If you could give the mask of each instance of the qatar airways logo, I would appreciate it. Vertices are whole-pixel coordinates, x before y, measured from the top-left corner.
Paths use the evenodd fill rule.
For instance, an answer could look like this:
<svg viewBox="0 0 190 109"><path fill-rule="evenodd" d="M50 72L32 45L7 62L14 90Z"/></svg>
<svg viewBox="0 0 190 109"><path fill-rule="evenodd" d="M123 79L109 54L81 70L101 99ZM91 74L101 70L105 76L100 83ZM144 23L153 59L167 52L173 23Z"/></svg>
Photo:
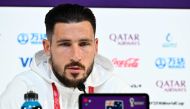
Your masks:
<svg viewBox="0 0 190 109"><path fill-rule="evenodd" d="M169 92L186 92L186 81L184 80L157 80L155 84L156 84L156 86L164 91Z"/></svg>
<svg viewBox="0 0 190 109"><path fill-rule="evenodd" d="M140 45L140 38L139 40L140 35L137 33L132 34L122 33L116 34L118 33L112 33L109 35L109 39L114 42L118 44L119 45L133 45L137 46Z"/></svg>
<svg viewBox="0 0 190 109"><path fill-rule="evenodd" d="M113 58L112 61L113 65L117 66L115 67L124 68L137 68L139 65L139 58L135 58L121 59Z"/></svg>

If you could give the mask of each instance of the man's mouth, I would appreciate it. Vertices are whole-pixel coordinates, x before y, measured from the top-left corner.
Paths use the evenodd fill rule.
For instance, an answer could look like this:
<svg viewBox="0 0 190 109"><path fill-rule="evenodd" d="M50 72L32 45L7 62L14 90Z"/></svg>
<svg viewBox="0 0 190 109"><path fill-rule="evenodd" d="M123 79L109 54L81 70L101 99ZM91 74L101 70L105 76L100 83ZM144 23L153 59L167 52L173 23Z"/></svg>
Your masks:
<svg viewBox="0 0 190 109"><path fill-rule="evenodd" d="M71 66L73 67L69 67L68 69L78 70L82 69L80 67L76 66Z"/></svg>
<svg viewBox="0 0 190 109"><path fill-rule="evenodd" d="M72 74L77 74L83 69L81 67L77 66L71 66L67 68L71 73Z"/></svg>

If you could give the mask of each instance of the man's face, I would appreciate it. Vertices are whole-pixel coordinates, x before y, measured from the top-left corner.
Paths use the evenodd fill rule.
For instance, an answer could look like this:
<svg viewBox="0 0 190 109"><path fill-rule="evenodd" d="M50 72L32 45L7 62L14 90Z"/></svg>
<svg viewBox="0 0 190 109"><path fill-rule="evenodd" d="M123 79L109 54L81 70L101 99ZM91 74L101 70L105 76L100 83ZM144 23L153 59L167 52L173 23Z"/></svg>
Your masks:
<svg viewBox="0 0 190 109"><path fill-rule="evenodd" d="M56 23L54 27L54 30L52 38L52 42L50 44L50 41L46 40L43 41L44 51L45 49L46 54L50 55L50 59L52 66L54 72L56 76L60 81L61 82L68 87L76 87L80 82L84 82L90 73L91 73L94 61L94 58L97 53L98 45L98 40L94 38L94 34L93 29L91 25L88 21L81 21L83 22L73 23Z"/></svg>

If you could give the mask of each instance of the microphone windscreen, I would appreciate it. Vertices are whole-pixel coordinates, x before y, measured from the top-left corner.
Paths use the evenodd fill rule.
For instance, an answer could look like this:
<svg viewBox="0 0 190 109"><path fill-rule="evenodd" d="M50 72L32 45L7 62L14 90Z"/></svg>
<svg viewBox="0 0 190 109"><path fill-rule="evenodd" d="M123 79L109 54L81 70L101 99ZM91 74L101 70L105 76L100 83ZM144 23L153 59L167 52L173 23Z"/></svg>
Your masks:
<svg viewBox="0 0 190 109"><path fill-rule="evenodd" d="M85 87L84 83L79 83L77 87L80 91L85 91Z"/></svg>

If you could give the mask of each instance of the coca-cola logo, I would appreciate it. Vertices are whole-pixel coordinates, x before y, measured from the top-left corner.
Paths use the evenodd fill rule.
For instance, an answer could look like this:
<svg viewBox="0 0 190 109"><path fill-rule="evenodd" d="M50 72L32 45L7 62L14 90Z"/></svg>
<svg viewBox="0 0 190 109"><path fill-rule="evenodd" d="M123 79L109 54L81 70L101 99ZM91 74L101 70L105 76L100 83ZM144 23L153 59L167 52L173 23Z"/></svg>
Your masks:
<svg viewBox="0 0 190 109"><path fill-rule="evenodd" d="M130 34L126 33L117 33L119 34L115 33L112 33L109 35L109 39L114 42L118 44L119 45L140 45L140 38L139 40L140 35L137 33Z"/></svg>
<svg viewBox="0 0 190 109"><path fill-rule="evenodd" d="M156 84L157 87L167 92L186 92L186 81L184 80L157 80L155 84Z"/></svg>
<svg viewBox="0 0 190 109"><path fill-rule="evenodd" d="M137 68L139 65L139 61L138 63L139 59L140 58L135 58L121 59L113 58L112 61L113 65L117 66L115 67L126 68Z"/></svg>

